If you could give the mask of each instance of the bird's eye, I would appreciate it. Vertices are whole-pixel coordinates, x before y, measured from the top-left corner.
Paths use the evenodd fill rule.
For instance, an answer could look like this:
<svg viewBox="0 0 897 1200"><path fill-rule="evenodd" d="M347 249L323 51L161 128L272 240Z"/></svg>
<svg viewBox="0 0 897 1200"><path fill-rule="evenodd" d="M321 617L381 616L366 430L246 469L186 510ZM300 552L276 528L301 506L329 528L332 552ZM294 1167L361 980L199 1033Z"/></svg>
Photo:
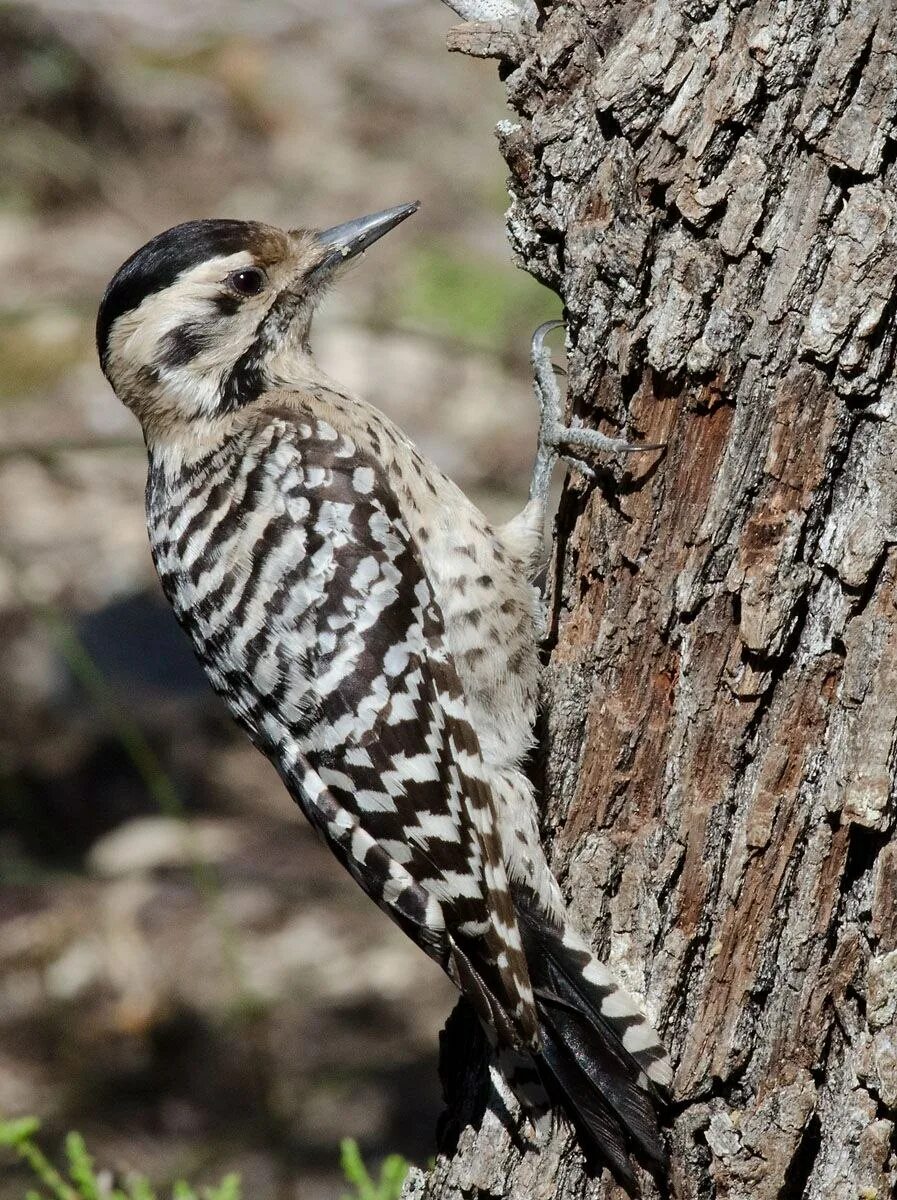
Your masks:
<svg viewBox="0 0 897 1200"><path fill-rule="evenodd" d="M249 267L232 272L227 279L227 285L241 296L254 296L260 293L266 282L266 276L261 269L254 267Z"/></svg>

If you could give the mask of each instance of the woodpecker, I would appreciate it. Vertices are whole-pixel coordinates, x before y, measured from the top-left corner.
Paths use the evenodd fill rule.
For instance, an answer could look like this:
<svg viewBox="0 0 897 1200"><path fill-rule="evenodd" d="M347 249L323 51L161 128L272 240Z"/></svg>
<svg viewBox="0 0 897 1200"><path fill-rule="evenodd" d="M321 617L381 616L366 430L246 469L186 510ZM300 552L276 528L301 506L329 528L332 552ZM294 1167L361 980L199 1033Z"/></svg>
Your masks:
<svg viewBox="0 0 897 1200"><path fill-rule="evenodd" d="M541 421L530 499L516 519L496 527L387 417L328 378L313 360L309 338L314 308L342 266L418 209L408 203L319 232L233 220L193 220L157 235L122 264L103 295L96 327L100 365L119 398L140 420L148 452L146 511L152 555L164 591L214 687L255 746L274 764L293 799L359 885L450 977L472 1004L495 1047L531 1067L551 1098L565 1108L591 1161L605 1162L629 1189L636 1187L631 1152L657 1173L666 1167L656 1108L672 1082L669 1059L643 1013L576 931L539 840L536 797L523 768L532 746L539 684L537 569L553 462L576 451L643 449L587 429L566 428L543 325L532 342Z"/></svg>

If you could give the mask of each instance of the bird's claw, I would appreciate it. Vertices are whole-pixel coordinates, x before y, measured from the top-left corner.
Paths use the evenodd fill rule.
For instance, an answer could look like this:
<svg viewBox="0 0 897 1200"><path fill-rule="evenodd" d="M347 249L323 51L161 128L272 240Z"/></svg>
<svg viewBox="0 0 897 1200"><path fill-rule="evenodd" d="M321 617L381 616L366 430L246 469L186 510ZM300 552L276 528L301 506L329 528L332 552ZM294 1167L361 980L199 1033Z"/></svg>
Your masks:
<svg viewBox="0 0 897 1200"><path fill-rule="evenodd" d="M544 352L544 341L548 333L557 328L563 327L563 321L558 319L554 319L545 322L538 326L532 335L531 344L531 360L535 368L542 359Z"/></svg>
<svg viewBox="0 0 897 1200"><path fill-rule="evenodd" d="M581 458L567 452L571 450L608 454L626 454L664 449L661 444L631 443L622 438L612 437L597 430L563 425L561 420L563 409L562 397L555 377L556 373L565 374L562 368L557 368L545 343L548 333L564 324L559 319L543 323L535 330L531 343L531 357L533 368L533 384L540 411L540 422L537 453L530 489L530 499L538 499L546 506L550 484L551 469L559 457L590 481L596 478L596 471Z"/></svg>
<svg viewBox="0 0 897 1200"><path fill-rule="evenodd" d="M593 481L597 478L597 474L594 468L582 460L573 456L561 453L558 457L568 466L588 480Z"/></svg>
<svg viewBox="0 0 897 1200"><path fill-rule="evenodd" d="M563 453L563 447L572 447L604 453L620 453L625 454L663 449L663 444L629 443L625 439L609 436L600 431L581 427L557 425L549 434L550 441L561 457L566 457Z"/></svg>

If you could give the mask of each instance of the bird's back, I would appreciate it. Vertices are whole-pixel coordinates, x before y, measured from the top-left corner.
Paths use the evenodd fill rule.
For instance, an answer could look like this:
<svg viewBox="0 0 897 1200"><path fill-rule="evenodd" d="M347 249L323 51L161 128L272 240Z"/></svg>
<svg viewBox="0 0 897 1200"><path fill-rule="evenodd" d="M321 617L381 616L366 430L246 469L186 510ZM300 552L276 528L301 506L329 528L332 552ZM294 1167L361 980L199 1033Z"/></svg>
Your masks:
<svg viewBox="0 0 897 1200"><path fill-rule="evenodd" d="M275 393L251 412L228 421L227 436L179 460L163 454L151 461L146 500L153 552L162 583L213 684L257 745L275 762L291 792L355 878L455 980L502 1043L533 1051L541 1070L624 1178L628 1169L624 1129L648 1157L662 1157L650 1095L652 1081L667 1082L664 1052L640 1011L572 929L540 844L533 791L522 770L534 715L537 680L532 591L523 562L475 507L378 412L321 388L307 393Z"/></svg>
<svg viewBox="0 0 897 1200"><path fill-rule="evenodd" d="M163 586L211 681L250 736L278 767L292 794L362 885L478 1002L483 1019L514 1045L534 1043L538 1026L503 861L500 837L474 725L447 642L443 617L413 537L411 511L401 508L390 471L385 474L356 436L331 424L332 412L307 395L280 396L228 426L228 437L179 462L163 454L151 460L146 502L152 549Z"/></svg>

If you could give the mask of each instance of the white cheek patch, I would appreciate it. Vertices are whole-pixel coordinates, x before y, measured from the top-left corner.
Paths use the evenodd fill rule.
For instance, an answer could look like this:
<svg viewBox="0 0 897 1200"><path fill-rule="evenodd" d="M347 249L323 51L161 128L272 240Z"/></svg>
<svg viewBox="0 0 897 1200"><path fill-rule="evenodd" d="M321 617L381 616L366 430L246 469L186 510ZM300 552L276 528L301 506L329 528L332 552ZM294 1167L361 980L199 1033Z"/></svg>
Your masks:
<svg viewBox="0 0 897 1200"><path fill-rule="evenodd" d="M122 314L116 321L110 334L110 358L115 357L128 367L153 366L157 355L157 347L166 334L192 320L208 319L212 303L221 290L221 281L232 271L251 264L252 259L248 251L211 259L185 272L171 285L145 297L140 305Z"/></svg>
<svg viewBox="0 0 897 1200"><path fill-rule="evenodd" d="M183 273L173 284L144 298L140 305L118 317L110 333L108 361L113 377L131 381L150 369L164 390L176 394L178 407L187 415L209 414L217 407L222 381L239 357L250 347L270 302L267 297L256 302L246 300L231 313L223 314L215 304L222 293L222 281L233 271L253 265L253 256L247 251L212 258ZM166 344L184 327L193 331L198 349L182 363Z"/></svg>

